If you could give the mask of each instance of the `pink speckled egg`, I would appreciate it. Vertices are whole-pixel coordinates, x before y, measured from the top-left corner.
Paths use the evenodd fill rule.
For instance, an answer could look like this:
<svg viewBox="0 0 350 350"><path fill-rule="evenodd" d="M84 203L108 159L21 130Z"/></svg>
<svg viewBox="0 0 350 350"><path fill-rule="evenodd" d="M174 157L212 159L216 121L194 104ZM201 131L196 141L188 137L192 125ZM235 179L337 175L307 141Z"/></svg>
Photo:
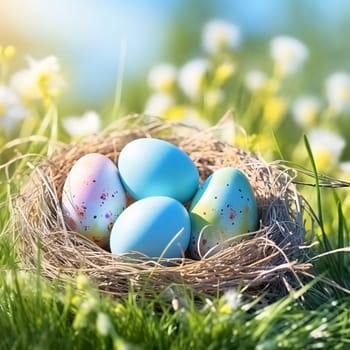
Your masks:
<svg viewBox="0 0 350 350"><path fill-rule="evenodd" d="M80 233L103 248L108 247L110 233L113 225L120 213L125 209L126 203L126 196L125 191L121 184L117 167L111 160L102 154L94 153L89 153L78 159L69 172L65 181L62 194L62 209L65 222L67 229Z"/></svg>

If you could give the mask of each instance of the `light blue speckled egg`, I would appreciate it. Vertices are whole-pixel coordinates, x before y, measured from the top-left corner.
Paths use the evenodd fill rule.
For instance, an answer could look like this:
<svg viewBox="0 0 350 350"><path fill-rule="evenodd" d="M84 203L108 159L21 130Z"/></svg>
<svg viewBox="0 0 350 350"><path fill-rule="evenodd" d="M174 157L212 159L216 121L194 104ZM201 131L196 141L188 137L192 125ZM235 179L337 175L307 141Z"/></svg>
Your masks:
<svg viewBox="0 0 350 350"><path fill-rule="evenodd" d="M188 155L178 147L171 143L164 140L153 138L140 138L132 141L124 146L120 153L118 161L118 166L123 184L128 193L136 200L152 196L166 196L174 198L183 203L191 199L198 187L199 183L199 173L194 163Z"/></svg>
<svg viewBox="0 0 350 350"><path fill-rule="evenodd" d="M78 159L67 175L62 192L62 210L65 222L68 229L80 233L100 246L104 248L108 247L110 232L114 222L126 206L126 196L125 191L121 184L117 167L109 158L101 154L95 153L89 153Z"/></svg>
<svg viewBox="0 0 350 350"><path fill-rule="evenodd" d="M191 222L191 237L189 247L189 253L194 259L199 259L206 254L210 255L218 250L215 247L230 238L236 235L254 231L258 228L258 214L256 200L252 188L248 179L243 172L236 168L230 167L226 167L217 170L209 176L198 190L193 199L189 211Z"/></svg>
<svg viewBox="0 0 350 350"><path fill-rule="evenodd" d="M119 254L136 251L151 257L179 258L183 256L189 244L190 232L190 221L188 213L183 205L178 201L170 197L158 196L144 198L135 202L126 208L117 219L112 229L110 240L111 253Z"/></svg>

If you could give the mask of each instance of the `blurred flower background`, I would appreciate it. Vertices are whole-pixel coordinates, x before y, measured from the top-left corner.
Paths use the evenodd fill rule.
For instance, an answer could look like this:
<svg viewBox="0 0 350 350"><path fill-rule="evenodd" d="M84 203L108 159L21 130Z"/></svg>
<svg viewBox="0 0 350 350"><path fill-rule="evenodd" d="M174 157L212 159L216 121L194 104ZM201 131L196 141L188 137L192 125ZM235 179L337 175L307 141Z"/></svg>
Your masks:
<svg viewBox="0 0 350 350"><path fill-rule="evenodd" d="M50 0L10 0L0 2L0 117L2 143L11 138L28 135L36 131L39 122L55 106L63 139L76 138L98 131L120 116L132 113L144 113L172 120L180 120L199 127L222 126L218 136L226 141L258 152L268 160L280 158L304 165L308 158L302 136L307 134L319 171L350 179L350 129L348 119L350 115L350 50L345 34L350 26L350 3L345 0L296 1L290 0L207 1L191 0L171 0L164 2L156 0L132 2L105 0Z"/></svg>

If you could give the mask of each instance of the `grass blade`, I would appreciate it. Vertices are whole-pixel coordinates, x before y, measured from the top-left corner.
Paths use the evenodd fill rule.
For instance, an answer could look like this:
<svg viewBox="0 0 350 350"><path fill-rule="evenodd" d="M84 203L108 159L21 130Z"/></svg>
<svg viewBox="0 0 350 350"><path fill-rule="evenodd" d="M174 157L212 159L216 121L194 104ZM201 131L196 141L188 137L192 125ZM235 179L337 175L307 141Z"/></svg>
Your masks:
<svg viewBox="0 0 350 350"><path fill-rule="evenodd" d="M317 202L318 222L321 230L322 236L322 242L326 250L331 250L332 248L331 244L327 236L324 228L324 224L322 206L321 194L319 178L316 163L308 140L306 135L304 135L304 141L305 145L311 164L314 176L315 181L316 195Z"/></svg>

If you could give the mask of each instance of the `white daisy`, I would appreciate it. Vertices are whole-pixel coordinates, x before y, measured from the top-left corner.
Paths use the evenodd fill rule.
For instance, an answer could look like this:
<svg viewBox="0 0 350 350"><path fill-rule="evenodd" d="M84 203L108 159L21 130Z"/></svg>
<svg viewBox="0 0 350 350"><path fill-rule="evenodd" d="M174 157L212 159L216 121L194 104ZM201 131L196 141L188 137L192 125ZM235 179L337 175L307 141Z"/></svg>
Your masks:
<svg viewBox="0 0 350 350"><path fill-rule="evenodd" d="M337 113L345 112L350 111L350 74L345 72L336 72L327 78L325 85L326 95L329 104L332 109Z"/></svg>
<svg viewBox="0 0 350 350"><path fill-rule="evenodd" d="M305 44L299 40L293 37L287 36L279 36L272 39L270 43L270 54L272 58L275 62L280 72L286 75L296 73L302 66L308 57L309 51Z"/></svg>
<svg viewBox="0 0 350 350"><path fill-rule="evenodd" d="M173 106L175 101L174 100L173 96L170 95L166 93L159 92L150 96L146 102L146 105L144 111L145 114L153 116L163 116L166 111L171 107Z"/></svg>
<svg viewBox="0 0 350 350"><path fill-rule="evenodd" d="M253 92L259 90L260 90L266 85L268 77L267 76L264 72L263 72L259 70L255 69L248 72L245 77L245 84L248 89Z"/></svg>
<svg viewBox="0 0 350 350"><path fill-rule="evenodd" d="M163 63L156 66L151 69L148 75L148 83L151 89L157 92L165 92L170 90L174 85L176 81L176 77L177 71L175 66L165 63Z"/></svg>
<svg viewBox="0 0 350 350"><path fill-rule="evenodd" d="M308 127L313 125L316 121L317 115L320 111L321 107L321 103L319 99L315 96L302 96L295 100L292 106L292 112L294 119L299 126L304 127Z"/></svg>
<svg viewBox="0 0 350 350"><path fill-rule="evenodd" d="M240 305L242 301L242 295L235 290L234 289L230 289L226 291L222 297L222 298L225 302L227 306L233 310L237 309Z"/></svg>
<svg viewBox="0 0 350 350"><path fill-rule="evenodd" d="M195 98L199 96L203 92L205 77L208 71L209 65L208 60L201 58L197 58L185 63L179 72L178 79L179 85L182 90L184 94L190 98Z"/></svg>
<svg viewBox="0 0 350 350"><path fill-rule="evenodd" d="M327 170L333 167L338 164L341 155L345 147L346 143L344 139L338 134L334 132L328 130L317 128L313 128L310 132L308 136L308 140L315 160L318 167L321 171L327 169Z"/></svg>
<svg viewBox="0 0 350 350"><path fill-rule="evenodd" d="M94 111L87 111L81 116L70 116L63 119L63 126L66 131L70 136L75 137L79 137L88 135L99 132L101 125L100 115Z"/></svg>
<svg viewBox="0 0 350 350"><path fill-rule="evenodd" d="M24 100L37 100L57 97L60 93L64 85L64 81L59 62L56 56L51 55L41 60L35 60L31 57L27 57L29 68L16 72L12 77L10 81L11 86Z"/></svg>
<svg viewBox="0 0 350 350"><path fill-rule="evenodd" d="M215 19L206 23L203 30L202 37L203 46L206 51L210 53L214 53L219 52L223 49L229 49L236 48L240 45L241 39L241 35L240 30L235 24L219 19Z"/></svg>

